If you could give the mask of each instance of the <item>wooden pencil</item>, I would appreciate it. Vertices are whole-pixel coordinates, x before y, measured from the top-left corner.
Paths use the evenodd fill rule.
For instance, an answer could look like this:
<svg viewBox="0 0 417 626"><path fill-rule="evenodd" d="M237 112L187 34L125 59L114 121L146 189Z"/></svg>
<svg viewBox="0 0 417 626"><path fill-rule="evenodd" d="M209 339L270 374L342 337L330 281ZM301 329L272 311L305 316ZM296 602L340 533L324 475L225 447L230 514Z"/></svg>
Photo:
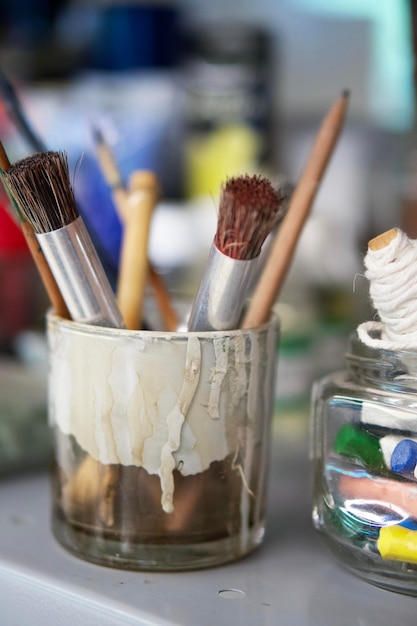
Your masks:
<svg viewBox="0 0 417 626"><path fill-rule="evenodd" d="M263 271L254 292L249 308L242 324L242 328L250 328L266 322L269 318L271 310L277 299L289 269L300 234L309 214L312 205L344 124L349 100L349 92L344 90L335 103L331 106L320 127L302 175L293 193L287 213L282 222L274 241Z"/></svg>

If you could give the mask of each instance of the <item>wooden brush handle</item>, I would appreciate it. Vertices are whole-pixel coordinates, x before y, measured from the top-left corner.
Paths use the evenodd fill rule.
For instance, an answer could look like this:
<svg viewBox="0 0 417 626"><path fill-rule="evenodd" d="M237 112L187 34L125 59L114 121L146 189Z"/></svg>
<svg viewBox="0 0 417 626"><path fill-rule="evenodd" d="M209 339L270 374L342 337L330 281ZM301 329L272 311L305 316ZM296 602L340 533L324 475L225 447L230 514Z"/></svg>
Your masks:
<svg viewBox="0 0 417 626"><path fill-rule="evenodd" d="M177 330L179 322L177 314L171 303L170 296L162 276L156 271L149 261L148 275L150 284L154 292L155 298L166 330L173 332Z"/></svg>
<svg viewBox="0 0 417 626"><path fill-rule="evenodd" d="M96 150L99 164L107 183L112 189L123 188L123 184L121 176L111 151L107 144L101 143L96 146Z"/></svg>
<svg viewBox="0 0 417 626"><path fill-rule="evenodd" d="M111 150L106 143L99 143L96 147L97 156L100 168L107 183L111 190L112 198L120 219L124 220L125 205L127 194L119 171Z"/></svg>
<svg viewBox="0 0 417 626"><path fill-rule="evenodd" d="M159 187L157 177L150 171L140 171L133 174L131 178L130 191L125 206L125 215L120 264L119 278L117 292L117 300L127 328L132 329L140 329L142 324L143 304L145 287L148 276L148 240L152 214L159 195Z"/></svg>
<svg viewBox="0 0 417 626"><path fill-rule="evenodd" d="M34 261L55 313L63 318L70 319L70 314L60 291L47 262L31 225L27 222L21 222L21 228Z"/></svg>
<svg viewBox="0 0 417 626"><path fill-rule="evenodd" d="M170 294L161 275L160 276L148 259L148 280L150 285L153 290L159 311L166 330L173 332L178 328L178 317L174 308L171 303ZM124 223L126 218L127 208L128 192L124 189L113 189L113 199L120 218ZM131 191L134 191L136 185L141 185L141 178L136 176L141 172L132 174L130 182Z"/></svg>
<svg viewBox="0 0 417 626"><path fill-rule="evenodd" d="M153 290L160 314L166 330L173 332L178 328L178 317L174 308L171 303L170 295L162 277L155 269L148 259L147 278L150 285ZM123 222L125 221L128 208L127 209L128 191L119 189L119 198L118 209L119 215ZM141 172L131 174L130 184L131 194L138 186L139 190L142 183L141 176ZM122 193L124 196L122 200ZM114 199L116 204L116 197ZM157 199L156 197L155 204Z"/></svg>
<svg viewBox="0 0 417 626"><path fill-rule="evenodd" d="M11 164L8 157L3 145L1 141L0 143L0 168L6 171L10 168Z"/></svg>
<svg viewBox="0 0 417 626"><path fill-rule="evenodd" d="M125 223L128 210L127 203L129 193L124 186L116 163L112 153L109 147L104 141L97 145L97 154L100 167L108 185L111 187L113 201L121 221ZM159 310L166 329L169 331L175 331L178 326L178 319L175 311L171 304L169 293L162 278L155 270L149 261L148 270L148 279L154 292ZM143 181L138 177L133 173L130 182L131 191L133 191L136 184L141 185ZM127 296L125 294L118 296L123 298L124 302L123 306L129 307L134 305L127 304ZM133 317L130 322L133 323Z"/></svg>
<svg viewBox="0 0 417 626"><path fill-rule="evenodd" d="M251 304L242 326L244 328L252 328L269 320L270 313L281 289L292 261L293 254L302 229L309 214L314 199L340 133L346 114L349 94L345 91L329 110L322 123L300 180L293 193L287 213L283 220L273 243L271 251L253 296Z"/></svg>

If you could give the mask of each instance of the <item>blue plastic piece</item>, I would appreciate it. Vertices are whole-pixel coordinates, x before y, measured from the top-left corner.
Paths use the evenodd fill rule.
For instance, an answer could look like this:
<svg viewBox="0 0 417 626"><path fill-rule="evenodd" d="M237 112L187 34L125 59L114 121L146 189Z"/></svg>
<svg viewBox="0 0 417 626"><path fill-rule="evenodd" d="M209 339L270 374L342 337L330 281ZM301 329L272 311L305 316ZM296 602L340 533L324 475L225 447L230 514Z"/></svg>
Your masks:
<svg viewBox="0 0 417 626"><path fill-rule="evenodd" d="M391 459L391 467L392 471L409 478L415 478L414 473L417 463L417 444L415 441L408 439L403 439L394 449Z"/></svg>

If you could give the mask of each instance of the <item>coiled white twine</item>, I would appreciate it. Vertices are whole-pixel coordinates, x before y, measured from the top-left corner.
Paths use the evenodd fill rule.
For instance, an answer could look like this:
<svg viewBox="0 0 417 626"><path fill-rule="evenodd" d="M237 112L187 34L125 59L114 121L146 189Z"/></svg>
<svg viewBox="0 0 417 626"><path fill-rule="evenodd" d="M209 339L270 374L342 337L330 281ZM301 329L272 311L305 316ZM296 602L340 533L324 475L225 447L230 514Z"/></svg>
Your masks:
<svg viewBox="0 0 417 626"><path fill-rule="evenodd" d="M366 270L365 275L370 282L370 296L374 307L379 314L380 322L369 321L359 325L358 330L359 339L369 346L391 350L402 350L417 349L417 240L410 240L405 233L396 228L396 236L386 245L380 249L369 248L364 260ZM380 337L376 338L370 335L375 330L380 332Z"/></svg>

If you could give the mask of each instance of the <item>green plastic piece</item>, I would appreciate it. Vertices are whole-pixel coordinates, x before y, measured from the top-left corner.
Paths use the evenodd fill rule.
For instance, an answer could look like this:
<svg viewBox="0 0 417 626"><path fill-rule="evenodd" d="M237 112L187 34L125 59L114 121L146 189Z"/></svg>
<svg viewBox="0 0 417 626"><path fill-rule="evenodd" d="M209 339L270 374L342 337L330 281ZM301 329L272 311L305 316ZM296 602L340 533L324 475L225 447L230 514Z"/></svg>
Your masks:
<svg viewBox="0 0 417 626"><path fill-rule="evenodd" d="M362 463L368 469L382 469L386 468L382 452L379 443L379 438L371 434L360 427L353 424L347 423L342 426L338 432L334 444L334 451L339 454L356 460Z"/></svg>

